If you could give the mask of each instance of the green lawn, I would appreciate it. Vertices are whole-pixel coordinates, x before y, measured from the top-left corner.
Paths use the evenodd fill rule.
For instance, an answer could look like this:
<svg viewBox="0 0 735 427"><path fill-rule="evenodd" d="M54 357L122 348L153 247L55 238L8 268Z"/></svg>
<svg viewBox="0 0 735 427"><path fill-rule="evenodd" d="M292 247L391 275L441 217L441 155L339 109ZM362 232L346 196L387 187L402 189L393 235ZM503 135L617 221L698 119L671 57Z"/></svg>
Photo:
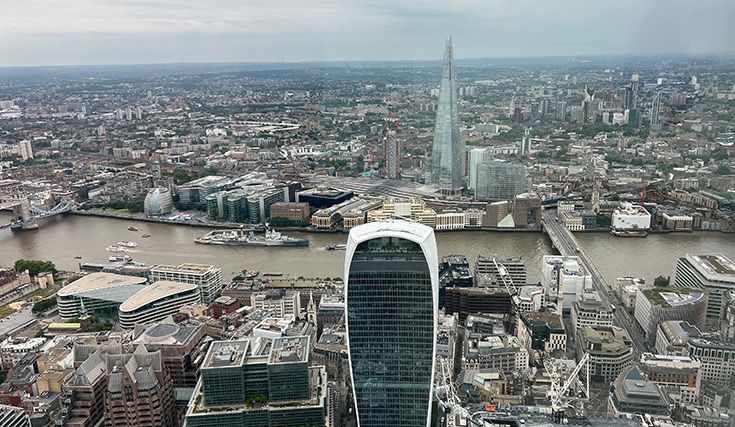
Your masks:
<svg viewBox="0 0 735 427"><path fill-rule="evenodd" d="M22 298L23 299L25 300L40 296L43 299L51 296L57 293L57 289L49 287L46 287L48 288L38 290L33 292L30 294Z"/></svg>
<svg viewBox="0 0 735 427"><path fill-rule="evenodd" d="M12 314L18 310L13 309L6 305L4 306L0 306L0 318L4 318Z"/></svg>

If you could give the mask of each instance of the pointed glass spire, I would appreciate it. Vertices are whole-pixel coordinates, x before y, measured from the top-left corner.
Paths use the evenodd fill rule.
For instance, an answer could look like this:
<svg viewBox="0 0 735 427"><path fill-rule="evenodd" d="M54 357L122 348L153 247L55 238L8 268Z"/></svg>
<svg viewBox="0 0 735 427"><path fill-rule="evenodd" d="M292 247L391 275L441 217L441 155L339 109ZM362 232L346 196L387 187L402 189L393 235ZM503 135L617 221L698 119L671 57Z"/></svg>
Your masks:
<svg viewBox="0 0 735 427"><path fill-rule="evenodd" d="M427 182L438 186L444 192L452 193L462 188L462 165L457 104L456 78L454 70L452 41L451 37L447 40L445 49L437 110L435 130L430 172Z"/></svg>

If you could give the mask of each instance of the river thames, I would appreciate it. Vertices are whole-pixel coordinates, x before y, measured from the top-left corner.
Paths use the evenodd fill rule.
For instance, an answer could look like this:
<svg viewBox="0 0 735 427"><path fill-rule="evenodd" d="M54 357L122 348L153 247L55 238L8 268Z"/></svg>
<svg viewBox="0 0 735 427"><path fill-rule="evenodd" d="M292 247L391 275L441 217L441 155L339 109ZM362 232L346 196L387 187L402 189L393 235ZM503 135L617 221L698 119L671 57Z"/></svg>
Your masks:
<svg viewBox="0 0 735 427"><path fill-rule="evenodd" d="M347 242L347 233L308 233L292 232L284 233L290 236L310 239L310 247L287 247L267 248L203 245L194 243L194 239L208 233L207 228L151 223L108 218L69 215L49 218L39 222L40 230L14 233L9 230L0 230L0 267L11 267L18 258L52 260L62 270L77 270L80 263L106 263L111 253L104 249L122 240L136 241L139 245L126 253L136 261L150 265L157 264L203 263L221 267L225 278L229 279L245 268L268 272L280 272L291 277L343 277L344 251L326 251L325 246ZM576 237L592 258L609 283L624 275L643 276L650 284L657 275L674 277L677 259L689 252L719 252L735 260L735 235L712 232L654 234L644 238L617 238L605 233L577 233ZM473 266L478 254L490 256L496 253L500 256L522 257L527 265L529 283L541 280L540 269L542 256L555 253L547 236L542 233L526 233L464 231L436 233L439 255L464 254ZM127 231L128 226L138 227L138 232ZM141 238L146 232L151 238Z"/></svg>

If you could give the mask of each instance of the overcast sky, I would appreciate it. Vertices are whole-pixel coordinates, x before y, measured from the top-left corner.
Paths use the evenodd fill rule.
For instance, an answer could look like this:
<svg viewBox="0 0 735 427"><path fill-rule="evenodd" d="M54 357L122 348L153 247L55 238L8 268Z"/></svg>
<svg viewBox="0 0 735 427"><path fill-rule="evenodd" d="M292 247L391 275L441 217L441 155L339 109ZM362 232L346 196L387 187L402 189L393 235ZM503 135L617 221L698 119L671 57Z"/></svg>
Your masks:
<svg viewBox="0 0 735 427"><path fill-rule="evenodd" d="M735 2L730 0L435 0L18 0L0 0L0 66L157 63L182 62L236 62L441 59L445 36L453 36L456 58L632 54L727 54L735 52Z"/></svg>

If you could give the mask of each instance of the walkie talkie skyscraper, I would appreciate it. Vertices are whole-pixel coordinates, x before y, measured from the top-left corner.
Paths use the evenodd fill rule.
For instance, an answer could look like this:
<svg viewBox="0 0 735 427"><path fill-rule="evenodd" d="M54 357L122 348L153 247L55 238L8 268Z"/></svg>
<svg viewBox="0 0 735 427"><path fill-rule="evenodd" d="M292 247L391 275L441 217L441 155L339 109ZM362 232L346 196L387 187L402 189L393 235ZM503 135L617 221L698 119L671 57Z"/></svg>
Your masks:
<svg viewBox="0 0 735 427"><path fill-rule="evenodd" d="M436 331L438 307L438 254L433 230L425 225L404 221L367 223L354 228L349 233L345 262L345 296L349 362L352 378L358 427L398 426L409 427L428 427L430 423L434 365L436 350Z"/></svg>

